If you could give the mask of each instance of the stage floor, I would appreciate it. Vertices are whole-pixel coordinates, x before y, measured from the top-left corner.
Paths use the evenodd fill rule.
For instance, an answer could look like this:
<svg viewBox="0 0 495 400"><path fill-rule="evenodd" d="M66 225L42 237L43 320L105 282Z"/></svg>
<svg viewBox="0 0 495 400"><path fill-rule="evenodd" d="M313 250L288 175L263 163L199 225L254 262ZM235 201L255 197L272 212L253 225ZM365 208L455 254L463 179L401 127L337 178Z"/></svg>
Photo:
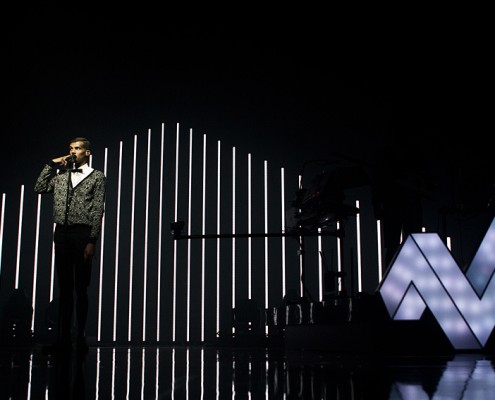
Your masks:
<svg viewBox="0 0 495 400"><path fill-rule="evenodd" d="M49 354L40 345L26 346L0 346L0 397L7 399L221 399L227 398L236 399L412 399L439 398L452 399L495 398L495 368L493 355L466 353L439 355L410 355L306 350L289 349L284 346L216 346L208 345L186 346L91 346L84 356L73 352L66 354Z"/></svg>

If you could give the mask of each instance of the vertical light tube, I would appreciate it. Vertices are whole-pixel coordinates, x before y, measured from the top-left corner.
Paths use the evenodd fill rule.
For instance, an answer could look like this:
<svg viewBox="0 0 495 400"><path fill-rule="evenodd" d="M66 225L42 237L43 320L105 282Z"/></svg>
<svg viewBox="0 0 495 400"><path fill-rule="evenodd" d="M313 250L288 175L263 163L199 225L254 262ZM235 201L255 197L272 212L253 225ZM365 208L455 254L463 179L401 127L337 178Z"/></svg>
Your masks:
<svg viewBox="0 0 495 400"><path fill-rule="evenodd" d="M144 395L145 387L145 374L146 364L145 349L143 346L142 350L141 359L141 399L145 399Z"/></svg>
<svg viewBox="0 0 495 400"><path fill-rule="evenodd" d="M269 255L268 236L265 235L268 234L268 165L266 159L264 162L264 226L265 236L264 240L265 248L264 271L265 289L265 310L269 309L268 308L269 300L269 294L268 287L269 289L268 273ZM265 334L268 334L268 326L269 325L265 324Z"/></svg>
<svg viewBox="0 0 495 400"><path fill-rule="evenodd" d="M285 172L284 168L281 168L281 232L285 233L286 228L285 223L285 180ZM282 236L281 240L281 244L282 276L282 298L284 298L286 291L286 243L285 236Z"/></svg>
<svg viewBox="0 0 495 400"><path fill-rule="evenodd" d="M447 248L448 248L450 252L452 250L451 241L451 237L447 236L446 241Z"/></svg>
<svg viewBox="0 0 495 400"><path fill-rule="evenodd" d="M218 400L220 397L220 370L220 360L219 362L220 356L219 351L217 348L215 351L215 360L216 358L215 367L215 385L216 389L215 400Z"/></svg>
<svg viewBox="0 0 495 400"><path fill-rule="evenodd" d="M300 235L298 239L300 246L299 263L299 267L300 271L299 272L299 276L301 277L303 276L303 272L304 254L302 247L301 249L301 245L303 242L304 238ZM300 279L300 294L301 298L304 297L304 292L303 281L304 280ZM302 189L302 177L300 174L298 177L298 188ZM299 209L299 212L301 212L301 209Z"/></svg>
<svg viewBox="0 0 495 400"><path fill-rule="evenodd" d="M112 360L111 381L111 399L115 399L115 390L116 382L115 384L116 379L115 375L116 365L116 349L115 346L112 350ZM130 360L128 360L127 369L127 383L129 380L129 364ZM130 349L128 349L128 355L129 357L129 353ZM129 387L128 383L126 387Z"/></svg>
<svg viewBox="0 0 495 400"><path fill-rule="evenodd" d="M248 157L248 177L247 182L248 188L248 225L248 234L250 235L252 232L252 184L251 161L251 155L249 152ZM248 295L248 299L252 299L252 238L248 236Z"/></svg>
<svg viewBox="0 0 495 400"><path fill-rule="evenodd" d="M24 185L21 185L20 199L19 208L18 230L17 247L16 265L15 280L15 289L18 289L19 283L20 261L21 254L22 232L23 213L24 201Z"/></svg>
<svg viewBox="0 0 495 400"><path fill-rule="evenodd" d="M341 275L342 269L342 262L341 245L342 239L339 237L337 237L337 269L339 274L338 281L338 291L341 292L342 290L342 279ZM340 221L336 221L336 227L338 231L340 228Z"/></svg>
<svg viewBox="0 0 495 400"><path fill-rule="evenodd" d="M159 208L158 231L158 238L157 271L157 313L156 322L157 320L156 339L158 343L160 340L160 330L161 308L161 280L162 246L162 230L163 208L163 191L164 169L164 123L162 123L161 135L160 156L160 172L159 195Z"/></svg>
<svg viewBox="0 0 495 400"><path fill-rule="evenodd" d="M191 271L191 239L187 239L187 268L186 275L187 273L186 282L187 287L186 308L186 341L189 342L190 334L190 312L191 302L190 283L191 279L190 275ZM191 225L192 225L191 217L192 213L192 168L193 146L193 133L190 127L189 144L189 150L188 193L188 236L190 236L192 231Z"/></svg>
<svg viewBox="0 0 495 400"><path fill-rule="evenodd" d="M98 309L97 334L97 340L100 341L101 337L101 329L102 307L103 281L104 257L105 231L105 213L104 211L102 218L101 236L100 243L100 257L99 276L99 280ZM105 148L104 157L104 175L107 176L107 168L108 150L109 149ZM118 193L118 197L120 197L120 187ZM118 242L118 234L115 241ZM117 224L119 223L117 218Z"/></svg>
<svg viewBox="0 0 495 400"><path fill-rule="evenodd" d="M137 135L134 135L134 144L132 182L132 188L131 213L130 241L129 273L129 288L128 311L128 341L130 342L132 338L132 308L133 286L134 244L134 237L135 201L136 179L137 151ZM116 333L114 329L114 342ZM113 328L116 328L115 324Z"/></svg>
<svg viewBox="0 0 495 400"><path fill-rule="evenodd" d="M362 276L361 243L361 239L360 216L360 212L358 212L356 216L356 226L357 248L357 261L358 283L358 293L362 292ZM360 205L358 200L356 200L356 208L359 210ZM355 293L350 294L353 296L354 294Z"/></svg>
<svg viewBox="0 0 495 400"><path fill-rule="evenodd" d="M176 352L175 348L172 348L171 357L171 393L172 399L174 399L175 393L175 380L176 360Z"/></svg>
<svg viewBox="0 0 495 400"><path fill-rule="evenodd" d="M204 342L204 320L205 304L204 306L205 298L205 237L202 240L201 275L201 342ZM205 225L206 219L206 168L207 164L206 153L206 133L203 136L203 177L202 188L202 235L204 236L206 233L206 229Z"/></svg>
<svg viewBox="0 0 495 400"><path fill-rule="evenodd" d="M32 309L33 311L32 316L31 327L31 331L34 332L34 325L36 309L36 298L37 278L38 262L39 238L40 220L41 200L41 196L39 193L38 196L37 208L36 217L35 243L34 261L33 272L32 298Z"/></svg>
<svg viewBox="0 0 495 400"><path fill-rule="evenodd" d="M232 153L232 235L233 233L232 242L232 309L235 309L235 299L236 295L235 291L236 269L236 242L235 238L236 228L236 207L235 209L236 201L236 154L236 150L233 146ZM231 330L234 331L234 328Z"/></svg>
<svg viewBox="0 0 495 400"><path fill-rule="evenodd" d="M185 383L186 391L186 400L189 400L189 391L191 384L191 353L188 347L186 350L186 385Z"/></svg>
<svg viewBox="0 0 495 400"><path fill-rule="evenodd" d="M114 269L114 292L113 327L113 341L117 340L116 339L116 326L118 293L119 260L119 252L120 224L120 218L121 196L122 163L122 154L123 144L120 140L119 153L118 183L117 200L116 227L115 254L114 260L115 264ZM102 287L103 281L103 270L100 266L100 287ZM98 327L98 342L101 337L101 324L99 320ZM100 305L99 309L101 310L101 296L100 299ZM103 257L100 258L103 260Z"/></svg>
<svg viewBox="0 0 495 400"><path fill-rule="evenodd" d="M318 232L319 234L317 238L318 254L319 255L318 260L318 277L319 297L318 295L319 301L323 301L323 265L322 254L323 256L322 247L322 239L321 232L322 232L321 228L318 228Z"/></svg>
<svg viewBox="0 0 495 400"><path fill-rule="evenodd" d="M101 360L100 347L97 347L96 352L96 365L95 370L96 368L95 387L95 400L99 400L99 395L100 375L100 370Z"/></svg>
<svg viewBox="0 0 495 400"><path fill-rule="evenodd" d="M201 386L200 394L200 398L203 399L204 399L204 380L205 376L204 353L204 348L201 348L200 350L201 358L200 363L201 361L201 379L200 388Z"/></svg>
<svg viewBox="0 0 495 400"><path fill-rule="evenodd" d="M126 399L130 399L129 393L130 395L131 377L131 350L132 349L128 348L127 353L127 358L126 385ZM115 399L114 392L114 387L115 389L114 382L112 385L112 399ZM115 347L113 350L114 359L115 361ZM113 377L113 382L116 380Z"/></svg>
<svg viewBox="0 0 495 400"><path fill-rule="evenodd" d="M382 247L381 226L381 221L377 219L376 223L377 237L377 243L378 263L378 282L379 284L382 280L382 264L383 260L382 251Z"/></svg>
<svg viewBox="0 0 495 400"><path fill-rule="evenodd" d="M147 163L146 183L145 212L145 223L144 242L143 277L143 308L142 331L142 341L145 342L146 340L146 328L147 306L147 283L148 261L148 256L149 214L149 196L150 174L150 162L151 140L151 129L148 129Z"/></svg>
<svg viewBox="0 0 495 400"><path fill-rule="evenodd" d="M30 353L29 358L29 372L28 379L27 396L27 400L30 400L31 398L32 379L33 365L33 353Z"/></svg>
<svg viewBox="0 0 495 400"><path fill-rule="evenodd" d="M159 347L156 348L155 363L155 399L159 399L161 397L159 396L160 382L159 376L160 368L159 361L160 351Z"/></svg>
<svg viewBox="0 0 495 400"><path fill-rule="evenodd" d="M236 363L235 358L233 358L232 365L232 377L231 379L232 383L231 387L232 399L233 400L235 399L235 395L236 391L235 382L237 381L236 376L236 372L235 374L236 368Z"/></svg>
<svg viewBox="0 0 495 400"><path fill-rule="evenodd" d="M190 376L190 353L189 348L186 348L185 373L185 392L186 390L185 396L185 400L189 400L189 396Z"/></svg>
<svg viewBox="0 0 495 400"><path fill-rule="evenodd" d="M269 373L270 367L269 356L265 350L265 352L267 361L265 361L264 380L266 382L265 389L265 399L268 400L269 400L270 396L269 389L270 391L270 386L269 384L270 380Z"/></svg>
<svg viewBox="0 0 495 400"><path fill-rule="evenodd" d="M216 246L216 332L220 332L220 239L218 236ZM221 220L221 199L220 195L221 191L221 143L222 142L218 141L217 148L217 235L220 235L221 228L220 224Z"/></svg>
<svg viewBox="0 0 495 400"><path fill-rule="evenodd" d="M52 242L51 262L50 277L50 303L53 299L54 295L54 290L55 270L55 255L54 257L55 251L55 247L53 239ZM53 237L56 225L57 224L53 223L52 236Z"/></svg>
<svg viewBox="0 0 495 400"><path fill-rule="evenodd" d="M3 243L4 229L5 209L6 195L4 192L2 195L1 211L0 220L0 276L1 278L1 273L3 258L2 259L3 249Z"/></svg>
<svg viewBox="0 0 495 400"><path fill-rule="evenodd" d="M54 296L55 284L54 285L55 277L55 244L53 238L56 226L56 223L53 223L52 236L52 244L51 257L50 278L50 287L49 296L50 304L53 300ZM59 170L57 170L58 174Z"/></svg>
<svg viewBox="0 0 495 400"><path fill-rule="evenodd" d="M173 300L172 319L172 341L175 342L176 334L176 297L177 265L177 241L174 239L173 248L174 253L173 258L173 291L172 296ZM175 167L175 183L174 206L174 222L176 222L178 217L178 186L179 154L179 123L177 123L176 128L176 144Z"/></svg>

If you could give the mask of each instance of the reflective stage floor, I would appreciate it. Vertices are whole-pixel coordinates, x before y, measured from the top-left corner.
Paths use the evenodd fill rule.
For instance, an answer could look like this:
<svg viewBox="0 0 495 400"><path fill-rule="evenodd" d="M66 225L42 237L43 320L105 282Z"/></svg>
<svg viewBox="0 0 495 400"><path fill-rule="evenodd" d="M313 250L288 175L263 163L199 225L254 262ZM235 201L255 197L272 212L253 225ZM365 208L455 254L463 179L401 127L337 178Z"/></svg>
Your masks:
<svg viewBox="0 0 495 400"><path fill-rule="evenodd" d="M381 354L296 350L277 345L269 347L239 346L91 346L86 354L49 354L39 345L16 347L0 346L0 397L7 399L373 399L495 399L495 379L494 356L474 353L425 356L389 355Z"/></svg>

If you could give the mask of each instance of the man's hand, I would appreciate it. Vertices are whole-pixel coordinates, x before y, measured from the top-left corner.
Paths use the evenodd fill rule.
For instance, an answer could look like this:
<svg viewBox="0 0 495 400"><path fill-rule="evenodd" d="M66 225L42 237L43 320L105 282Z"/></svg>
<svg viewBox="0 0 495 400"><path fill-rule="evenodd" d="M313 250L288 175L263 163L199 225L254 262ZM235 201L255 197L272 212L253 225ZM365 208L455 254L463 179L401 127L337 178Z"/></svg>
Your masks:
<svg viewBox="0 0 495 400"><path fill-rule="evenodd" d="M59 157L52 159L52 162L61 166L66 167L68 163L72 158L72 157L70 154L69 156L65 156Z"/></svg>
<svg viewBox="0 0 495 400"><path fill-rule="evenodd" d="M95 252L95 244L91 243L87 243L84 252L84 259L88 261L90 261L93 259Z"/></svg>

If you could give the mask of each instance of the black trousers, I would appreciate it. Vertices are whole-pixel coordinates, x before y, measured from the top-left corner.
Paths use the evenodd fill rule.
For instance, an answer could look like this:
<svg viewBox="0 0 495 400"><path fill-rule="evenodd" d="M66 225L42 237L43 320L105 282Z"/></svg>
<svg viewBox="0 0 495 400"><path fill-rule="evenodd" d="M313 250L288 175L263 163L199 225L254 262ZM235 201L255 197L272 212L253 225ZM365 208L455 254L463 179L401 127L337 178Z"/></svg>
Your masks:
<svg viewBox="0 0 495 400"><path fill-rule="evenodd" d="M59 311L57 339L63 342L69 342L71 339L72 316L74 307L74 290L76 295L76 308L77 332L79 336L84 335L85 331L88 309L88 297L87 290L90 282L91 274L91 260L84 260L84 250L89 240L91 227L86 225L75 225L67 226L57 225L54 232L55 254L55 264L59 285Z"/></svg>

